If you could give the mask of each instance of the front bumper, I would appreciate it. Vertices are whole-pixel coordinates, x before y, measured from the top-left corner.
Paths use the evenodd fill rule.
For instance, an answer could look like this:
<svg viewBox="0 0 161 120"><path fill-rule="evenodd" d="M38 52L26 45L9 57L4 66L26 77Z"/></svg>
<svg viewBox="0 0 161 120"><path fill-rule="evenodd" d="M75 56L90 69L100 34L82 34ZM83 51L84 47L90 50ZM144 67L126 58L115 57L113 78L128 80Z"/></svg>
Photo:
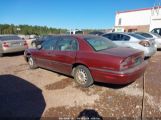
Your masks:
<svg viewBox="0 0 161 120"><path fill-rule="evenodd" d="M146 67L148 63L147 61L144 61L142 64L133 68L127 69L129 70L121 71L115 71L100 69L91 68L90 71L91 69L91 73L95 81L104 82L104 83L119 84L127 84L132 82L139 78L145 71Z"/></svg>

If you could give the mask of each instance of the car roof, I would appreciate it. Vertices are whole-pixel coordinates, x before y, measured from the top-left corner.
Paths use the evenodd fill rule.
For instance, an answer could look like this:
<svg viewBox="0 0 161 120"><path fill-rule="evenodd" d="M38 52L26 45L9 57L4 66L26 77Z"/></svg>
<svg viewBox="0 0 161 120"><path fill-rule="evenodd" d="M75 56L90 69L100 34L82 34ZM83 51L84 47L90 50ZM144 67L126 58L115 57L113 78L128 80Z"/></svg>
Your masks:
<svg viewBox="0 0 161 120"><path fill-rule="evenodd" d="M65 36L74 37L79 37L83 38L88 37L101 37L99 36L88 34L84 34L86 35L82 34L71 35L67 34L60 34L58 35L45 35L48 36L54 36L52 37L56 36L61 37Z"/></svg>

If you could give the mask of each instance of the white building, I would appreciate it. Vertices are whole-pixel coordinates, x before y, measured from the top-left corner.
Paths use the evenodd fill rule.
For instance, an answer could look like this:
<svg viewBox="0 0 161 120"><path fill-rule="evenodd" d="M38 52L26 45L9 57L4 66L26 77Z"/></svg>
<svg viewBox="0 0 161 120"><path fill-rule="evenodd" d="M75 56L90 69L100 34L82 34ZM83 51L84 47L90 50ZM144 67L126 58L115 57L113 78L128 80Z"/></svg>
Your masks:
<svg viewBox="0 0 161 120"><path fill-rule="evenodd" d="M115 24L115 31L126 32L142 31L146 32L150 31L155 28L161 28L161 6L157 6L159 7L148 8L133 10L118 12L116 13Z"/></svg>

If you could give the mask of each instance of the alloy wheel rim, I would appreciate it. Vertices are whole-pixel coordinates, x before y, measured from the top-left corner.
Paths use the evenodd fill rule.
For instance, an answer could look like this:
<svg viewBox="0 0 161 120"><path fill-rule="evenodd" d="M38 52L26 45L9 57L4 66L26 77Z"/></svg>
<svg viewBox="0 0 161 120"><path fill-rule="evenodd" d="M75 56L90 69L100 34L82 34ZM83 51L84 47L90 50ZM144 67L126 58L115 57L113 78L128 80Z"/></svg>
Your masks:
<svg viewBox="0 0 161 120"><path fill-rule="evenodd" d="M83 69L79 69L76 74L76 77L79 83L81 84L85 84L86 83L88 79L87 74Z"/></svg>
<svg viewBox="0 0 161 120"><path fill-rule="evenodd" d="M29 65L32 66L33 66L33 60L30 56L29 61Z"/></svg>

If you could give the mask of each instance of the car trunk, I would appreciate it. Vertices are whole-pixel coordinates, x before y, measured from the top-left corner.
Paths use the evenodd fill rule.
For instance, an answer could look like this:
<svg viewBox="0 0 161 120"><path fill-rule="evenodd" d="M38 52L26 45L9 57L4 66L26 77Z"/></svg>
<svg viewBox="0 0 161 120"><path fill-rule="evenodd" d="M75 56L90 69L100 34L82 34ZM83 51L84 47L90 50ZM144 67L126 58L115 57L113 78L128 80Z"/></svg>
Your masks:
<svg viewBox="0 0 161 120"><path fill-rule="evenodd" d="M106 49L108 50L99 51L102 53L110 54L114 56L117 56L122 58L126 58L132 56L136 56L141 55L144 53L141 51L136 49L123 47L115 47L117 48Z"/></svg>
<svg viewBox="0 0 161 120"><path fill-rule="evenodd" d="M122 58L121 59L120 64L126 60L126 59L130 58L131 62L131 64L129 64L128 68L134 67L140 64L144 61L144 53L142 51L130 48L122 47L116 47L118 48L113 48L101 51L99 52L103 53L108 54L118 57Z"/></svg>

